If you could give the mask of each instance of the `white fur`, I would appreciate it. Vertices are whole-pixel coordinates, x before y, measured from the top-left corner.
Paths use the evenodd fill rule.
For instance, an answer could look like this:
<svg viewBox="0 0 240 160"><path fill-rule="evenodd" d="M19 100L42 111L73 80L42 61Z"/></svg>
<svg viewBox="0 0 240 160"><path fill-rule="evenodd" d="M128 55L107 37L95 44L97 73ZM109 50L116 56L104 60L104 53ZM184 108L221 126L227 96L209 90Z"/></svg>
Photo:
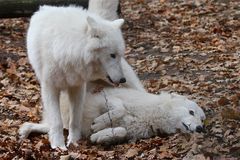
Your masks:
<svg viewBox="0 0 240 160"><path fill-rule="evenodd" d="M160 132L169 134L174 133L179 129L183 132L194 132L198 126L202 127L202 122L205 118L205 115L201 108L194 102L186 98L186 97L174 94L164 93L157 95L126 88L118 89L109 88L98 94L88 94L86 102L86 106L84 107L83 126L82 134L87 137L91 135L90 140L96 143L113 143L124 139L128 139L132 141L142 138L147 138L156 135ZM41 132L46 133L47 124L43 127L42 131L38 130L40 124L26 123L20 128L20 135L23 137L27 137L29 133L36 130ZM61 97L61 110L64 124L68 124L69 119L67 115L68 110L69 100L67 96L63 94ZM194 111L194 115L190 115L189 110ZM188 126L188 130L183 124L183 123ZM33 127L35 124L36 128ZM91 129L93 133L92 135Z"/></svg>
<svg viewBox="0 0 240 160"><path fill-rule="evenodd" d="M106 19L110 20L114 20L118 18L117 11L119 3L119 0L89 0L89 5L88 9L89 11L97 14L101 16Z"/></svg>
<svg viewBox="0 0 240 160"><path fill-rule="evenodd" d="M49 136L52 148L59 147L66 150L62 129L63 127L59 107L59 95L62 90L66 90L69 96L70 102L70 114L69 129L68 144L76 142L81 136L81 125L82 113L87 84L89 81L109 76L113 83L119 83L124 76L121 64L123 60L124 49L124 42L120 28L124 21L121 19L110 21L104 19L99 16L77 7L60 7L42 6L40 10L33 15L31 19L27 35L27 47L29 60L41 84L41 92L44 108L44 114L50 127ZM115 54L116 58L112 58L110 54Z"/></svg>
<svg viewBox="0 0 240 160"><path fill-rule="evenodd" d="M119 0L89 0L89 4L88 9L89 11L98 15L105 19L111 20L115 20L118 19L117 11L119 4ZM121 63L123 71L123 73L127 80L127 82L123 84L124 87L133 88L145 92L145 90L143 86L140 81L131 67L124 58L122 58ZM90 88L92 88L91 86Z"/></svg>

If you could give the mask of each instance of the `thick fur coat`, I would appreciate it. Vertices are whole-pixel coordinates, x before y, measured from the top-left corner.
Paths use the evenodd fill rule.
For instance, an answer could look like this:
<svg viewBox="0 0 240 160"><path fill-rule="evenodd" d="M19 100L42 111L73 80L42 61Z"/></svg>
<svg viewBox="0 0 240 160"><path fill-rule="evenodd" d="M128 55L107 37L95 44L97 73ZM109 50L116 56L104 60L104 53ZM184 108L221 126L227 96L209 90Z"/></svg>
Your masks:
<svg viewBox="0 0 240 160"><path fill-rule="evenodd" d="M122 88L110 89L105 89L101 93L89 94L84 109L84 114L83 118L84 120L82 134L86 137L90 136L90 140L95 143L114 143L117 141L121 141L125 139L132 141L143 138L147 138L158 135L160 133L165 133L169 134L174 133L178 130L185 132L203 132L203 126L202 122L205 118L205 115L202 109L194 102L182 96L176 94L162 93L158 95L152 94L131 89ZM20 130L20 135L23 137L27 137L29 133L34 132L32 131L47 133L49 126L43 120L43 124L25 123ZM69 120L68 113L69 100L67 96L63 94L61 100L61 110L63 118L63 125L64 123L66 128Z"/></svg>
<svg viewBox="0 0 240 160"><path fill-rule="evenodd" d="M70 115L69 128L68 145L77 141L81 136L83 106L88 82L97 79L104 79L108 78L111 83L125 83L126 79L123 70L122 64L126 64L125 66L133 72L126 62L123 57L125 48L124 42L120 28L125 20L119 19L112 21L107 20L95 14L81 8L72 6L68 7L58 7L44 6L32 16L27 35L27 48L29 60L39 80L41 87L41 93L44 107L43 114L50 124L49 137L52 149L58 147L66 150L62 129L63 128L59 107L59 96L62 90L67 92L71 102L69 111Z"/></svg>
<svg viewBox="0 0 240 160"><path fill-rule="evenodd" d="M60 94L64 91L70 99L69 110L69 126L68 145L76 142L81 136L83 106L86 92L92 89L96 84L90 82L101 79L110 84L117 84L126 82L124 86L143 91L145 91L142 85L131 67L126 61L123 56L124 54L125 46L120 27L121 27L124 21L123 19L117 19L117 15L116 11L120 0L107 1L105 0L90 0L89 5L89 11L74 6L64 7L42 6L31 18L30 24L27 35L27 48L29 60L39 80L41 87L41 93L43 104L43 117L49 125L49 138L52 148L58 147L62 149L66 149L62 130L63 125L60 114L59 99Z"/></svg>

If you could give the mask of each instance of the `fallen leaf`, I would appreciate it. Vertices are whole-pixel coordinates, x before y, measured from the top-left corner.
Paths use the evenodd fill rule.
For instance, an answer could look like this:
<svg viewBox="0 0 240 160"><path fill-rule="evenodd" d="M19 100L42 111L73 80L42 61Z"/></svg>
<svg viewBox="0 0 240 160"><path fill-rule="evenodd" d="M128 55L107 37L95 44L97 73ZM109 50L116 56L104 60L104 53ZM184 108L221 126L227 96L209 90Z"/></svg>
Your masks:
<svg viewBox="0 0 240 160"><path fill-rule="evenodd" d="M136 156L138 154L139 150L136 148L132 148L134 149L130 148L125 155L126 158L132 158Z"/></svg>
<svg viewBox="0 0 240 160"><path fill-rule="evenodd" d="M225 97L221 97L218 101L218 103L221 107L222 106L229 104L229 100Z"/></svg>

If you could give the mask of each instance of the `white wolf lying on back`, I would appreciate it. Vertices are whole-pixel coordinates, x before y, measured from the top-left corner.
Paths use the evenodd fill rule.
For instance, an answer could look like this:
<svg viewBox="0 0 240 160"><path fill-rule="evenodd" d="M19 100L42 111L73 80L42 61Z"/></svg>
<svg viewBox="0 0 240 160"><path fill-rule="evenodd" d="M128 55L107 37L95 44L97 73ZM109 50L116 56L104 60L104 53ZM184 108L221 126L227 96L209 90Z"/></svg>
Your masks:
<svg viewBox="0 0 240 160"><path fill-rule="evenodd" d="M104 89L104 92L93 94L89 94L87 97L83 117L84 121L83 125L82 134L87 137L90 136L90 141L98 143L113 143L125 139L133 141L142 138L148 138L161 133L168 133L166 134L175 133L178 129L184 132L203 132L203 127L202 120L205 120L205 115L202 109L194 102L186 98L186 97L175 94L163 93L156 95L131 89L121 88L110 88L108 89ZM27 136L32 132L36 132L47 133L49 130L49 125L43 121L43 124L29 123L25 123L20 129L20 134L22 138ZM61 110L63 118L63 123L67 127L69 117L67 117L69 101L66 95L62 95Z"/></svg>
<svg viewBox="0 0 240 160"><path fill-rule="evenodd" d="M59 96L61 91L65 90L68 94L70 99L69 110L70 117L69 124L68 144L76 142L81 136L82 113L87 84L90 81L98 79L106 79L106 77L113 83L124 83L127 78L128 86L135 88L140 88L140 90L144 90L142 86L131 68L123 58L125 49L124 42L120 28L125 20L121 19L112 21L106 20L95 14L78 7L58 7L42 6L40 10L33 15L31 19L27 35L27 47L29 60L40 82L41 88L41 93L43 104L43 115L49 124L49 138L52 148L61 147L59 148L66 149L62 130L63 126L60 113L59 104Z"/></svg>

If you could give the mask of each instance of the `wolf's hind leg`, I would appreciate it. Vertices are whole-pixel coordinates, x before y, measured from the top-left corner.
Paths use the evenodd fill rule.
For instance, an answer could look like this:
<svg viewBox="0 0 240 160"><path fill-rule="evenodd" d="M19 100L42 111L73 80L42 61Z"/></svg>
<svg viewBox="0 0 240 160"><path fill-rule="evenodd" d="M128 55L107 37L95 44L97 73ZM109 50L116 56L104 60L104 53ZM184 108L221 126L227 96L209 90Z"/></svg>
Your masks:
<svg viewBox="0 0 240 160"><path fill-rule="evenodd" d="M63 127L60 110L59 104L59 100L60 90L47 80L43 80L45 81L41 82L41 94L43 102L43 112L44 118L48 124L49 128L49 132L48 132L50 144L51 144L51 148L55 149L56 148L58 147L63 150L66 150L65 141L64 143Z"/></svg>
<svg viewBox="0 0 240 160"><path fill-rule="evenodd" d="M96 132L98 131L108 127L113 127L110 125L112 125L120 118L124 115L126 111L123 105L121 100L116 98L111 98L108 103L110 103L105 105L110 105L107 107L108 111L100 116L94 119L94 121L91 127L91 129L94 131L92 132Z"/></svg>
<svg viewBox="0 0 240 160"><path fill-rule="evenodd" d="M77 141L81 138L81 134L83 111L83 106L85 102L86 87L86 82L82 82L84 83L79 87L73 87L68 89L68 92L71 106L70 107L69 111L70 115L69 128L69 132L67 145L69 146L71 143L76 144L77 144Z"/></svg>
<svg viewBox="0 0 240 160"><path fill-rule="evenodd" d="M108 128L98 131L98 132L91 135L90 139L92 143L105 144L110 144L118 142L124 140L126 138L127 132L125 128L121 127L117 127L115 128Z"/></svg>

